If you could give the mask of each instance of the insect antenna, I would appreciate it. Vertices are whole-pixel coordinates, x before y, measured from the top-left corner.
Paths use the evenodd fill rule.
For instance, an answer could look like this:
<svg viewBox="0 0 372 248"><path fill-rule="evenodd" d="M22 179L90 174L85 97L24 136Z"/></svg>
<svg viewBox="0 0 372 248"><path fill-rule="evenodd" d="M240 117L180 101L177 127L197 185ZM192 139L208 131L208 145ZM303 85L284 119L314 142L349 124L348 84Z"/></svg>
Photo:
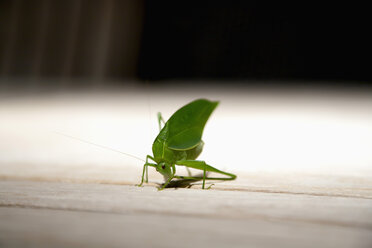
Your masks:
<svg viewBox="0 0 372 248"><path fill-rule="evenodd" d="M55 134L58 134L62 136L77 140L81 142L96 146L104 149L119 153L123 154L130 157L134 158L143 162L145 162L146 161L138 157L121 151L108 147L101 145L79 138L69 135L65 134L60 132L54 131Z"/></svg>

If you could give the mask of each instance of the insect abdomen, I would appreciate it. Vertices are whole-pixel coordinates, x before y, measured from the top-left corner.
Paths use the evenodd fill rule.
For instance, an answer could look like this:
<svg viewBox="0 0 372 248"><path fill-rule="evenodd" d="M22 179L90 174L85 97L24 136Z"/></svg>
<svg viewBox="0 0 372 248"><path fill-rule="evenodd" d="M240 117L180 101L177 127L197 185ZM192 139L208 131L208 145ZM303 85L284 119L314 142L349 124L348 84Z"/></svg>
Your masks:
<svg viewBox="0 0 372 248"><path fill-rule="evenodd" d="M203 141L199 141L201 142L195 147L191 149L186 151L188 161L189 160L193 160L197 158L201 153L203 149L204 143Z"/></svg>

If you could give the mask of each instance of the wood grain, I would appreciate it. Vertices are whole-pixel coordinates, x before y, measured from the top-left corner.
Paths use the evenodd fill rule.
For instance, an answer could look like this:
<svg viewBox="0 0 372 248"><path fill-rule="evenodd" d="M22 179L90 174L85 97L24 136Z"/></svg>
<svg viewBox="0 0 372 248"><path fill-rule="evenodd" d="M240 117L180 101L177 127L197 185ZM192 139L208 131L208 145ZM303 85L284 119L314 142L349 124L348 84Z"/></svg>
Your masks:
<svg viewBox="0 0 372 248"><path fill-rule="evenodd" d="M7 246L27 245L34 247L44 247L48 246L59 247L69 246L90 247L142 247L146 246L157 247L202 247L206 246L218 247L278 247L370 247L372 243L372 199L367 199L333 196L319 196L303 194L269 193L258 192L185 189L168 189L159 193L154 187L140 187L122 185L83 184L3 180L0 184L0 244Z"/></svg>
<svg viewBox="0 0 372 248"><path fill-rule="evenodd" d="M370 113L372 98L366 93L342 93L326 95L312 92L277 94L270 92L217 90L213 93L209 87L201 87L196 90L172 89L168 86L151 88L152 103L147 105L149 99L141 89L131 89L80 93L74 92L39 94L0 94L0 247L240 247L365 247L372 248L372 159L370 151L372 136L372 121ZM142 162L58 135L52 131L59 131L144 158L151 152L152 137L158 132L155 113L149 120L149 112L161 110L168 117L175 108L198 97L221 99L221 104L205 130L206 145L202 155L209 164L238 175L238 180L214 184L211 190L201 190L198 182L190 188L170 188L160 192L156 188L163 178L153 170L149 171L150 184L140 188L134 185L140 181ZM186 173L177 168L177 174ZM234 127L225 132L228 126Z"/></svg>

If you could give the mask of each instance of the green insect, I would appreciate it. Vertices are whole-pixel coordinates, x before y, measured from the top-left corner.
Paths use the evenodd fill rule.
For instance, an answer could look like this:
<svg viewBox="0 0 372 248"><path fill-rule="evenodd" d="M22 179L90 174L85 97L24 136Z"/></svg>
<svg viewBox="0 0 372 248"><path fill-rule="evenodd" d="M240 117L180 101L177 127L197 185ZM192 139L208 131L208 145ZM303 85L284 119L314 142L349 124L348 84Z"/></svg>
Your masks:
<svg viewBox="0 0 372 248"><path fill-rule="evenodd" d="M160 113L158 113L158 122L160 131L153 143L152 148L153 156L147 155L143 170L141 183L137 186L142 186L144 182L148 183L148 166L153 167L164 176L165 182L159 190L164 189L170 183L172 179L199 180L203 180L202 187L204 189L206 180L234 180L236 175L219 170L207 164L203 161L195 160L202 151L204 143L201 139L205 125L211 114L220 102L216 101L211 101L204 99L198 99L184 106L178 110L165 122ZM189 176L180 176L176 175L176 165L180 166L184 166L189 170L189 168L197 169L203 171L203 176L193 177L189 172ZM222 174L229 177L207 177L207 172L212 172ZM150 159L156 163L149 163ZM164 126L161 127L162 122Z"/></svg>

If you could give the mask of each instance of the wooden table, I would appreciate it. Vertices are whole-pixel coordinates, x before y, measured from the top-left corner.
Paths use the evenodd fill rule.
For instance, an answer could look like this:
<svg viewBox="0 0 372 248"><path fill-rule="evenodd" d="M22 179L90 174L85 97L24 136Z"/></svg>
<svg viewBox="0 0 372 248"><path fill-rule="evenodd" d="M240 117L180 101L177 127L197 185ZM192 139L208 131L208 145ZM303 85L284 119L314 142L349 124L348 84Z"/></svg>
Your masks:
<svg viewBox="0 0 372 248"><path fill-rule="evenodd" d="M45 95L23 94L0 98L0 213L0 247L236 247L372 247L372 159L369 153L372 134L370 113L372 102L368 94L356 93L324 95L305 92L274 94L264 91L234 92L229 94L224 91L209 92L207 88L199 92L183 91L170 95L154 89L150 98L140 89L84 92L53 92ZM154 115L156 110L163 110L166 119L181 103L200 96L221 100L221 105L207 126L205 137L206 147L202 157L216 167L238 174L237 181L214 184L210 190L200 190L200 183L188 188L170 188L160 192L155 188L162 178L150 170L150 183L144 187L134 186L139 182L142 162L52 133L58 131L143 157L150 152L152 138L157 132ZM283 130L293 129L294 136L288 136L287 142L279 141L278 127L283 123L290 125L294 121L296 125L288 127L282 125ZM324 139L312 139L316 132L306 137L307 124L315 116L321 119L312 126ZM232 135L228 136L223 129L229 125L233 125ZM265 126L265 131L259 132L259 126ZM328 147L328 153L322 153L323 147ZM290 116L287 123L281 116ZM340 141L330 139L341 135ZM347 132L355 129L354 135ZM279 120L272 126L267 124Z"/></svg>

